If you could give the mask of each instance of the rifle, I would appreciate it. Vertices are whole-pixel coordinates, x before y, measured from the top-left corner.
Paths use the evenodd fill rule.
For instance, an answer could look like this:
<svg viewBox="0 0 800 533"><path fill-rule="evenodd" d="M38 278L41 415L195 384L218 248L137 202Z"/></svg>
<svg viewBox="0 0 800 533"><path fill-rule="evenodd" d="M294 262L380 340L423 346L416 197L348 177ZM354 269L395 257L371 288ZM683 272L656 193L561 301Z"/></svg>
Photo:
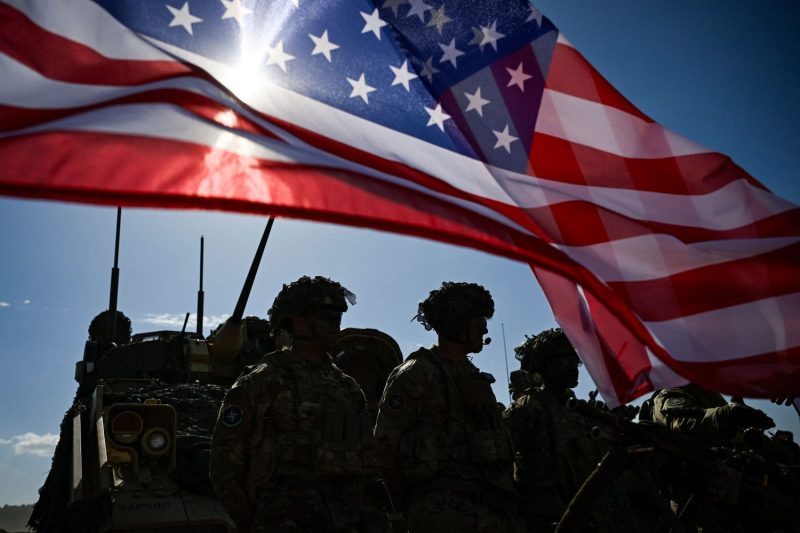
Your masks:
<svg viewBox="0 0 800 533"><path fill-rule="evenodd" d="M609 451L572 500L560 522L557 532L578 531L588 517L587 510L604 489L624 470L631 470L639 479L655 505L670 524L672 531L686 531L681 521L691 503L699 499L711 504L720 504L727 508L744 501L755 502L751 509L764 508L764 512L750 511L747 519L762 527L766 522L779 527L797 527L800 522L800 515L797 510L797 466L793 477L787 483L786 472L768 461L755 450L712 446L692 437L684 435L652 422L633 422L611 411L600 410L585 401L571 400L567 405L577 412L598 424L591 431L592 438L601 439L609 444ZM663 488L685 488L689 494L677 516L673 513L659 485ZM641 464L641 458L649 458L658 467L646 469ZM736 520L739 514L726 513L724 518Z"/></svg>
<svg viewBox="0 0 800 533"><path fill-rule="evenodd" d="M572 398L567 402L568 407L599 424L592 428L590 435L593 439L603 440L609 444L609 449L593 472L589 475L568 505L556 529L556 533L568 533L582 531L591 514L591 509L608 487L624 470L631 470L640 481L655 507L671 526L671 530L680 533L687 531L677 516L673 513L669 502L660 491L650 475L640 464L639 456L652 454L662 446L675 451L683 450L668 438L660 439L659 430L646 425L633 423L623 415L601 410L593 406L600 404L593 401L589 403ZM693 449L684 457L694 464L702 464L705 458L702 453L695 453Z"/></svg>

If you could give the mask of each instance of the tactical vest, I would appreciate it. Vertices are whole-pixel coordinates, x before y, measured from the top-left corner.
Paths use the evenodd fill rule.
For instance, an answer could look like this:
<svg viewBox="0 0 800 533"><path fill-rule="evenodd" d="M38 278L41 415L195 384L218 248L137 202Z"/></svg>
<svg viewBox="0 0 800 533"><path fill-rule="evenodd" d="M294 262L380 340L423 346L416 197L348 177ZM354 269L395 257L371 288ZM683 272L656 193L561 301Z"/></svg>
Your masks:
<svg viewBox="0 0 800 533"><path fill-rule="evenodd" d="M308 367L288 350L267 355L263 362L278 369L280 380L287 386L279 391L262 417L260 434L254 440L260 449L250 457L271 458L271 462L258 469L263 472L261 482L280 477L313 480L327 480L361 476L375 469L372 421L367 410L357 403L358 399L345 381L344 374L332 364L317 368Z"/></svg>
<svg viewBox="0 0 800 533"><path fill-rule="evenodd" d="M458 372L454 375L448 371L437 355L427 350L419 350L408 357L427 361L435 367L441 384L446 396L447 408L447 421L443 426L429 431L418 432L413 446L417 451L415 459L421 471L416 474L423 478L432 475L445 475L452 474L456 477L462 477L465 469L486 472L497 468L500 463L510 463L513 458L513 444L488 381L474 366L468 372Z"/></svg>
<svg viewBox="0 0 800 533"><path fill-rule="evenodd" d="M536 421L536 427L527 428L535 437L534 442L538 441L536 448L525 452L539 454L540 460L536 461L536 471L532 483L545 485L556 484L567 498L565 504L596 466L602 457L604 452L602 445L590 437L592 425L588 420L542 390L529 391L530 401L540 406L546 414Z"/></svg>

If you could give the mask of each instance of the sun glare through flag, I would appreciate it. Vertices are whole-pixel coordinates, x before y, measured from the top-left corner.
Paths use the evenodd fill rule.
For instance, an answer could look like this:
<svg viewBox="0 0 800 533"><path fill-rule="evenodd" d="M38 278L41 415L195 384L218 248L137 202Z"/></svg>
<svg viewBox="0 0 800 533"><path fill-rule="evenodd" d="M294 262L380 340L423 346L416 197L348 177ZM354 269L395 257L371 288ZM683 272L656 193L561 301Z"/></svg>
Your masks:
<svg viewBox="0 0 800 533"><path fill-rule="evenodd" d="M468 246L531 264L556 314L609 404L624 403L656 387L692 381L713 389L746 396L796 395L800 370L800 210L771 193L725 156L708 150L654 123L606 82L542 13L524 0L274 0L64 0L48 2L0 1L0 192L7 195L107 204L218 209L313 219L393 231Z"/></svg>

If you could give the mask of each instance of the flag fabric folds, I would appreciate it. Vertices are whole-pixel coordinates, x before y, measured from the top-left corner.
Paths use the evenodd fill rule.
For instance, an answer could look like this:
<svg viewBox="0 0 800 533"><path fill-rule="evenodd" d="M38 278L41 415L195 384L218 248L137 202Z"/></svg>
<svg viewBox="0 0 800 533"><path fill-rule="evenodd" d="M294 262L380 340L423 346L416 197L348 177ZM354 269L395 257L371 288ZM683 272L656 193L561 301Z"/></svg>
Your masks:
<svg viewBox="0 0 800 533"><path fill-rule="evenodd" d="M800 209L774 195L725 156L711 152L653 122L610 86L537 9L523 0L273 0L61 0L54 2L1 0L0 17L0 194L108 204L219 209L307 218L394 231L468 246L530 263L554 311L609 404L624 403L652 389L692 381L720 391L744 396L797 395L800 372Z"/></svg>

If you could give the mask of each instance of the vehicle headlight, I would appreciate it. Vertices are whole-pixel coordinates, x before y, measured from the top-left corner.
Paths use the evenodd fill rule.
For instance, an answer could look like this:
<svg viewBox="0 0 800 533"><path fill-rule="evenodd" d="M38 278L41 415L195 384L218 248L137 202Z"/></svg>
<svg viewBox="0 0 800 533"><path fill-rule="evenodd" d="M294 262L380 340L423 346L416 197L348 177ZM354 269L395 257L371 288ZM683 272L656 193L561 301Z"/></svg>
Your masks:
<svg viewBox="0 0 800 533"><path fill-rule="evenodd" d="M151 428L145 432L142 438L142 445L144 452L150 455L157 456L165 454L169 449L171 438L168 432L164 429L156 426L155 428Z"/></svg>
<svg viewBox="0 0 800 533"><path fill-rule="evenodd" d="M124 411L113 418L111 422L111 432L114 439L118 443L127 445L136 441L142 431L143 425L143 421L140 415L130 410Z"/></svg>

